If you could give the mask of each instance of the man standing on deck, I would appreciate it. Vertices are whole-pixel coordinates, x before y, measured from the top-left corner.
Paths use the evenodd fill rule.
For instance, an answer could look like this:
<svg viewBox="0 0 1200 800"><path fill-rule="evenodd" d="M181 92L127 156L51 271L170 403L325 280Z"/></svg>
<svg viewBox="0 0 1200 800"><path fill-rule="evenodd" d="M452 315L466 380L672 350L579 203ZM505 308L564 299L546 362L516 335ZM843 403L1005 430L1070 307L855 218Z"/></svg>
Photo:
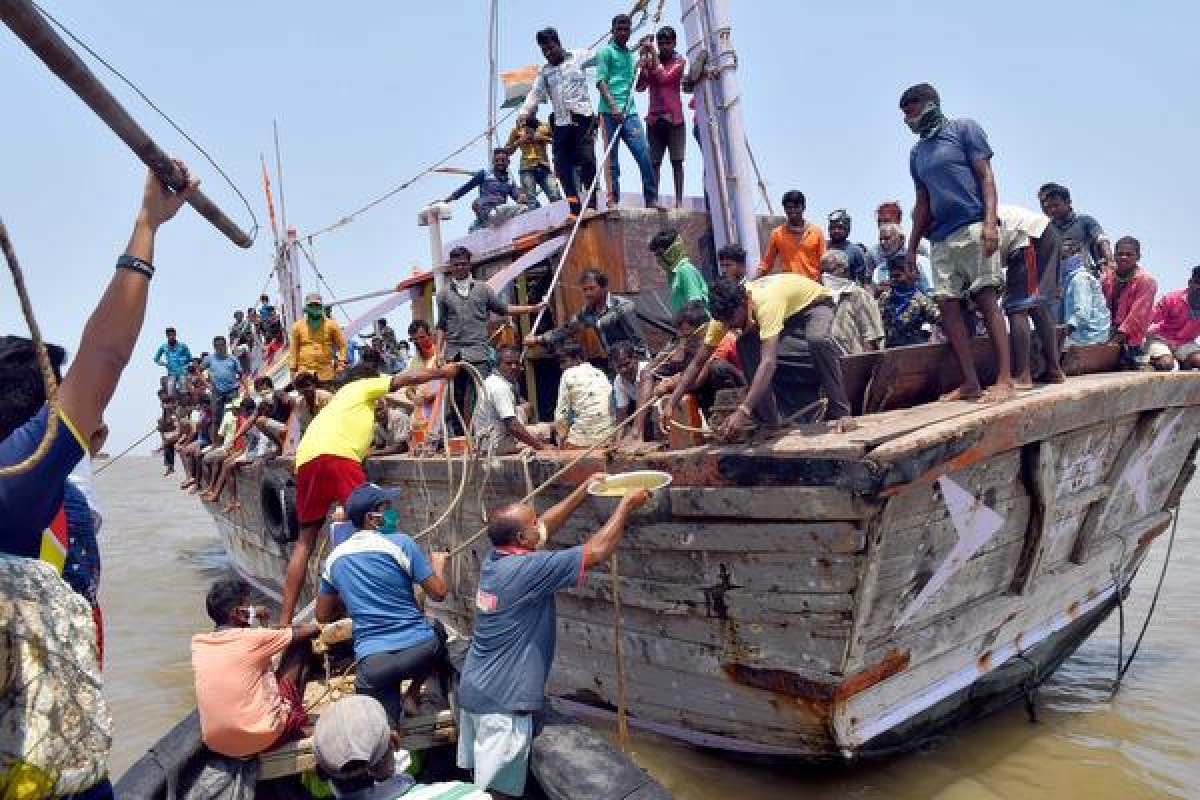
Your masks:
<svg viewBox="0 0 1200 800"><path fill-rule="evenodd" d="M493 797L521 797L524 792L535 716L545 707L545 684L553 661L556 641L555 593L581 584L586 570L607 561L619 544L630 514L649 500L649 493L639 488L623 497L609 520L583 544L553 552L543 549L550 537L559 531L587 497L588 484L605 476L595 474L539 518L534 508L525 502L504 506L488 514L488 535L493 547L481 567L475 606L474 630L463 668L459 694L460 715L457 763L460 768L473 770L475 785L492 792Z"/></svg>
<svg viewBox="0 0 1200 800"><path fill-rule="evenodd" d="M856 282L860 285L868 285L871 277L868 266L865 248L861 244L849 241L852 221L850 215L843 209L838 209L828 216L828 250L840 251L846 256L848 267L844 277Z"/></svg>
<svg viewBox="0 0 1200 800"><path fill-rule="evenodd" d="M649 242L649 248L656 258L659 265L667 274L667 281L669 292L669 302L672 315L678 315L691 300L699 300L708 308L708 288L703 276L697 267L688 258L685 245L679 232L673 228L667 228L658 232Z"/></svg>
<svg viewBox="0 0 1200 800"><path fill-rule="evenodd" d="M471 365L482 380L490 371L488 352L489 348L488 321L491 313L513 317L528 314L535 314L545 307L545 302L529 305L508 304L485 281L476 281L472 275L471 251L459 245L449 252L450 279L436 295L437 315L436 348L443 362L461 361ZM465 422L469 422L470 410L467 397L475 379L471 370L461 370L454 384L454 399ZM451 413L448 417L455 430L459 430L457 416Z"/></svg>
<svg viewBox="0 0 1200 800"><path fill-rule="evenodd" d="M181 399L184 395L188 364L192 361L192 353L186 344L178 341L176 329L172 327L168 327L165 332L167 341L159 347L155 355L154 360L157 365L165 367L167 372L167 383L165 387L168 395L177 400Z"/></svg>
<svg viewBox="0 0 1200 800"><path fill-rule="evenodd" d="M647 138L632 98L636 68L635 51L627 46L633 25L629 14L617 14L611 21L611 40L597 52L596 86L600 94L599 108L604 134L605 149L615 137L624 142L638 166L642 180L644 204L647 209L657 206L658 190L656 172L650 160ZM608 156L610 197L609 208L616 207L620 200L620 174L618 150L613 146Z"/></svg>
<svg viewBox="0 0 1200 800"><path fill-rule="evenodd" d="M582 195L596 180L595 138L596 117L587 87L586 69L594 63L593 51L587 49L567 50L563 48L557 31L553 28L546 28L536 33L536 40L547 63L541 68L532 88L518 113L518 124L535 112L539 103L549 101L552 107L553 157L555 172L573 214L581 213ZM593 194L588 207L596 208L596 198Z"/></svg>
<svg viewBox="0 0 1200 800"><path fill-rule="evenodd" d="M999 289L1005 284L1000 260L997 191L990 160L993 154L983 129L972 119L948 119L941 110L939 94L930 84L922 83L906 89L898 102L907 126L919 137L910 154L910 172L916 188L916 203L906 257L916 266L920 240L930 238L935 300L939 303L943 326L964 377L961 385L941 399L946 400L977 400L985 397L976 370L963 310L970 299L984 318L996 363L997 380L985 398L998 401L1011 397L1014 391L1008 335L999 301Z"/></svg>
<svg viewBox="0 0 1200 800"><path fill-rule="evenodd" d="M290 371L294 375L302 371L314 373L319 384L326 388L331 385L337 372L347 361L347 344L342 330L334 320L328 317L320 293L310 293L305 297L304 318L295 322L291 330L289 364Z"/></svg>
<svg viewBox="0 0 1200 800"><path fill-rule="evenodd" d="M851 407L843 385L840 361L841 349L831 334L835 310L832 292L822 285L801 275L786 274L761 277L743 285L720 277L710 287L712 320L707 328L704 343L687 368L661 416L664 432L684 394L688 391L729 330L740 330L736 352L750 386L742 402L721 427L721 437L731 440L756 420L768 428L779 427L781 417L795 412L798 398L794 365L805 342L815 370L828 402L826 419L836 420L851 415Z"/></svg>
<svg viewBox="0 0 1200 800"><path fill-rule="evenodd" d="M288 565L281 614L282 624L289 624L306 577L311 551L332 503L344 504L352 491L367 480L361 463L370 449L373 435L375 402L390 391L440 378L452 379L460 369L456 364L391 376L376 376L368 369L364 373L372 376L350 381L337 391L326 407L311 420L296 452L296 500L300 531Z"/></svg>
<svg viewBox="0 0 1200 800"><path fill-rule="evenodd" d="M229 353L226 339L222 336L218 336L213 339L213 352L204 357L203 366L207 373L211 385L210 408L212 414L211 427L211 438L215 441L226 407L235 400L241 388L244 374L240 361Z"/></svg>
<svg viewBox="0 0 1200 800"><path fill-rule="evenodd" d="M820 260L826 249L825 238L817 225L805 221L806 197L800 190L789 190L783 194L781 203L786 217L785 223L772 230L766 251L762 255L757 272L760 277L776 271L776 260L780 261L779 272L800 274L815 282L820 278Z"/></svg>

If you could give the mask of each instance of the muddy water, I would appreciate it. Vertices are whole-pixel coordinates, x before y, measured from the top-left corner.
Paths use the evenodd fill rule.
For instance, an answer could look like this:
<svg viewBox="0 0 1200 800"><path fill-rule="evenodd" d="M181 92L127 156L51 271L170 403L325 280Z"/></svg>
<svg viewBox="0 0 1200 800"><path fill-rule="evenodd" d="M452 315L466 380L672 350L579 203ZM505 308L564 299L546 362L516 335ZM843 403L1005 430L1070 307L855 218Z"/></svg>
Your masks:
<svg viewBox="0 0 1200 800"><path fill-rule="evenodd" d="M706 800L770 798L1084 798L1091 800L1200 796L1200 592L1200 550L1194 535L1200 528L1200 482L1188 494L1168 575L1152 626L1136 662L1116 699L1109 699L1119 633L1115 614L1039 693L1037 725L1031 725L1021 706L954 730L921 751L883 763L836 769L779 768L736 762L653 738L634 738L635 757L679 797ZM193 705L187 643L192 632L209 627L203 611L203 591L226 567L209 518L147 459L125 459L100 476L99 485L107 510L102 542L105 559L103 597L108 629L106 683L117 726L111 766L117 776ZM1139 576L1127 608L1131 638L1142 621L1157 579L1167 543L1164 535Z"/></svg>

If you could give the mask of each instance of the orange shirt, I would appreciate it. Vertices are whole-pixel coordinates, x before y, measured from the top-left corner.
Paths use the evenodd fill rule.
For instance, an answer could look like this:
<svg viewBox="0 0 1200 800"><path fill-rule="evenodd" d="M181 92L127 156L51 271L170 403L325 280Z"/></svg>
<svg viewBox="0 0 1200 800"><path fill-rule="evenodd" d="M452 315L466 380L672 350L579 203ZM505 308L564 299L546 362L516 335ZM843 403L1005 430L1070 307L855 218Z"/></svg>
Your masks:
<svg viewBox="0 0 1200 800"><path fill-rule="evenodd" d="M763 256L758 268L758 275L762 276L776 271L775 266L777 256L781 265L779 271L800 274L814 281L820 281L820 261L826 249L825 239L819 227L808 222L800 235L789 230L786 224L777 227L771 233L767 249Z"/></svg>
<svg viewBox="0 0 1200 800"><path fill-rule="evenodd" d="M195 676L195 690L203 741L211 750L229 757L242 758L261 753L273 745L284 731L289 709L280 696L271 658L286 648L292 641L292 629L231 628L192 636L192 663Z"/></svg>

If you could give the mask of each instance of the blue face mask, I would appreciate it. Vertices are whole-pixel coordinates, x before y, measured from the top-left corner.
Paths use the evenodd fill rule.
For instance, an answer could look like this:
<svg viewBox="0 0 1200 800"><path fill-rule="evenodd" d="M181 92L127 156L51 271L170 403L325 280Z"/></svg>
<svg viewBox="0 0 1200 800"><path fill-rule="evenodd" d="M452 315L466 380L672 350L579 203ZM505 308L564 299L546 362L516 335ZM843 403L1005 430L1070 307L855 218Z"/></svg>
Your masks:
<svg viewBox="0 0 1200 800"><path fill-rule="evenodd" d="M392 534L398 531L398 519L399 515L397 510L391 509L382 511L382 521L379 529L379 533L384 534Z"/></svg>

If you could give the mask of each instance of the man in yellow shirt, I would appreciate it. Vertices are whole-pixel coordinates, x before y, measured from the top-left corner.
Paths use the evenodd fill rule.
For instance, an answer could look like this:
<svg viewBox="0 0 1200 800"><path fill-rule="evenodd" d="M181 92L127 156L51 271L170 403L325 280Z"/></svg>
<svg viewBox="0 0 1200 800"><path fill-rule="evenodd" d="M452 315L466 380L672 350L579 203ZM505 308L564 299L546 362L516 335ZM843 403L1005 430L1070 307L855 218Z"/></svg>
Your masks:
<svg viewBox="0 0 1200 800"><path fill-rule="evenodd" d="M723 438L730 438L754 419L767 428L778 426L781 411L785 416L798 410L803 394L795 391L794 384L808 381L801 372L804 342L828 402L826 418L835 419L851 415L851 408L843 386L839 357L842 351L830 334L835 310L831 292L820 284L800 275L782 274L755 279L743 285L721 276L710 287L710 310L713 317L706 332L704 344L692 360L671 397L662 419L666 426L683 394L687 392L729 329L741 330L736 347L745 375L751 383L743 401L724 423L720 432Z"/></svg>
<svg viewBox="0 0 1200 800"><path fill-rule="evenodd" d="M310 293L305 297L304 319L295 321L291 329L289 367L293 375L303 371L315 373L319 383L326 385L331 384L340 366L346 363L347 345L343 332L335 321L327 317L320 293Z"/></svg>
<svg viewBox="0 0 1200 800"><path fill-rule="evenodd" d="M453 379L459 368L455 363L440 368L416 371L390 376L378 376L369 368L361 372L369 376L356 380L358 367L351 369L351 380L339 389L322 411L312 418L296 452L296 503L300 532L288 565L281 614L282 624L289 625L307 572L309 558L317 536L325 522L329 507L334 503L344 503L352 490L367 480L362 464L369 451L374 431L376 401L388 393L406 387L438 379Z"/></svg>

